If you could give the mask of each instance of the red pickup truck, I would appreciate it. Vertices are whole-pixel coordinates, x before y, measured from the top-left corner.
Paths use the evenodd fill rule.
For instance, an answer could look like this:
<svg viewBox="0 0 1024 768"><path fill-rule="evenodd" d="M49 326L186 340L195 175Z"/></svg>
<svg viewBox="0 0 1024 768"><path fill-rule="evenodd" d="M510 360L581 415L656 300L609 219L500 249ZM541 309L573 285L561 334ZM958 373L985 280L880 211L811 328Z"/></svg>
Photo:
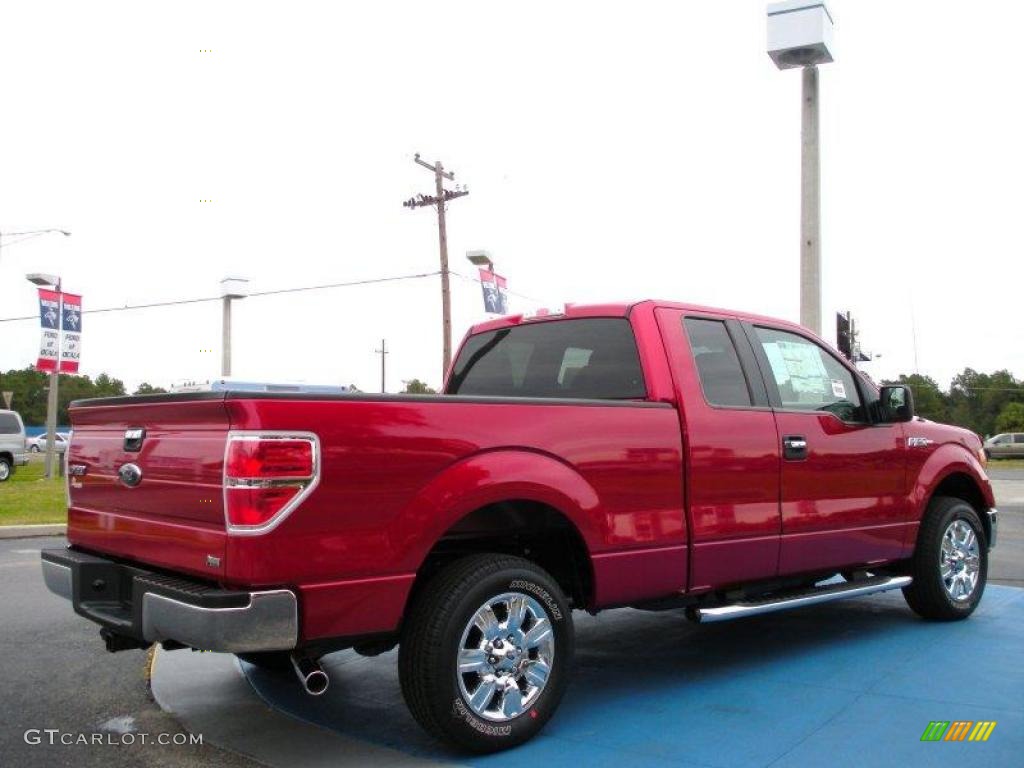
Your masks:
<svg viewBox="0 0 1024 768"><path fill-rule="evenodd" d="M200 393L80 401L71 408L73 435L67 455L69 548L42 553L44 577L51 590L72 600L75 612L97 623L110 651L152 644L232 652L254 665L292 665L309 694L322 693L329 682L317 658L342 648L373 655L396 647L403 695L415 719L431 733L464 749L493 752L528 740L550 718L565 690L573 658L572 611L627 606L680 609L697 622L712 622L900 588L913 611L930 620L968 617L981 599L998 522L980 438L968 431L915 418L911 393L905 386L876 387L814 335L797 325L758 316L667 302L570 307L561 315L504 318L473 327L463 342L441 396Z"/></svg>

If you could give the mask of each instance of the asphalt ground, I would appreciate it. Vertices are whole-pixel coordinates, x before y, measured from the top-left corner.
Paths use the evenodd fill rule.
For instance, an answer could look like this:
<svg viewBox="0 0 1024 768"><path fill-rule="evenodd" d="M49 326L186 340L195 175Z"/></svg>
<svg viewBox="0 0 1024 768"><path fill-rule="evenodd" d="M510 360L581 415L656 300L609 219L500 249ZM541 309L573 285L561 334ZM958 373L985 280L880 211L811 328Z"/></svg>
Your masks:
<svg viewBox="0 0 1024 768"><path fill-rule="evenodd" d="M145 651L106 652L95 625L73 613L67 601L46 591L41 575L39 549L65 546L64 537L0 540L0 682L0 765L16 768L46 766L188 768L211 765L235 768L259 765L253 761L209 745L161 745L155 741L188 738L188 734L172 716L157 707L149 692ZM82 737L114 743L78 744ZM41 732L28 734L29 741L38 738L41 743L27 744L26 732L32 728ZM51 746L46 729L59 729Z"/></svg>
<svg viewBox="0 0 1024 768"><path fill-rule="evenodd" d="M103 649L96 626L74 614L66 601L48 592L42 583L38 550L65 545L62 537L0 541L0 680L4 681L0 709L0 764L15 766L157 766L197 766L215 764L229 768L258 764L207 744L191 746L153 743L159 738L168 739L185 732L176 720L154 704L146 680L146 656L141 650L110 654ZM999 542L990 559L990 583L1024 587L1024 469L1000 469L997 464L991 471L1000 512ZM38 728L41 744L26 744L25 732ZM114 743L78 744L80 738L94 739L93 733ZM44 729L59 729L52 746ZM69 745L60 743L60 738L77 742Z"/></svg>

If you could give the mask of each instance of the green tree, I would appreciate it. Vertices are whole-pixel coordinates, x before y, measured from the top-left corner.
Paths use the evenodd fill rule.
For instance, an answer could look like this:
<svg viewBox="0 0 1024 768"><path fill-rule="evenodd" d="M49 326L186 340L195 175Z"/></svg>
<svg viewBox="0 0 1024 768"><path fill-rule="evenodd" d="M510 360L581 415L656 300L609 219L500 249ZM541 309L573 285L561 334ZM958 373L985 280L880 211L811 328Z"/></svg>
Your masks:
<svg viewBox="0 0 1024 768"><path fill-rule="evenodd" d="M1017 381L1009 371L1002 370L989 374L980 373L970 368L966 368L952 380L949 397L951 409L950 422L968 428L982 435L993 434L997 417L1010 402L1024 402L1024 383Z"/></svg>
<svg viewBox="0 0 1024 768"><path fill-rule="evenodd" d="M31 367L18 370L9 370L0 377L0 389L14 392L12 408L20 413L25 424L31 426L44 426L46 421L49 381L49 374L37 371ZM73 400L114 396L126 394L123 382L104 373L99 375L95 381L84 375L59 374L57 423L63 427L69 424L68 407Z"/></svg>
<svg viewBox="0 0 1024 768"><path fill-rule="evenodd" d="M430 387L425 383L417 378L414 378L405 382L405 389L401 392L404 394L436 394L436 390Z"/></svg>
<svg viewBox="0 0 1024 768"><path fill-rule="evenodd" d="M167 393L167 389L153 386L146 382L141 383L133 394L138 395L163 394Z"/></svg>
<svg viewBox="0 0 1024 768"><path fill-rule="evenodd" d="M1024 403L1020 402L1013 402L1006 405L1000 413L995 422L995 433L1012 432L1024 432Z"/></svg>

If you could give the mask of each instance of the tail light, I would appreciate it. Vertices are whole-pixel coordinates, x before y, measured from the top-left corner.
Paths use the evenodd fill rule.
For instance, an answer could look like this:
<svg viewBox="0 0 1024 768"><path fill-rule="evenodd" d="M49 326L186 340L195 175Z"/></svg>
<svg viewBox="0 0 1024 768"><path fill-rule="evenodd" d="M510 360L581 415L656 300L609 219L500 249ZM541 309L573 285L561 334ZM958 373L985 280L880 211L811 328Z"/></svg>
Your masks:
<svg viewBox="0 0 1024 768"><path fill-rule="evenodd" d="M320 469L319 444L316 435L308 433L260 432L229 432L224 463L224 504L228 532L239 535L264 533L274 528L309 495L318 482Z"/></svg>

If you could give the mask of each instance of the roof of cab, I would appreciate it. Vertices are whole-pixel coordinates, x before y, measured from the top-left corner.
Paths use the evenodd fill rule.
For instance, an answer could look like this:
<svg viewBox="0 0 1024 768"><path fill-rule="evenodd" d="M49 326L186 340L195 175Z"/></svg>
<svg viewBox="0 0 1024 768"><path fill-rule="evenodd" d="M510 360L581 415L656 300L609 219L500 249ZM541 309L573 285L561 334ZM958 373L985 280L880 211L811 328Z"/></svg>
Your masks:
<svg viewBox="0 0 1024 768"><path fill-rule="evenodd" d="M655 308L666 308L729 317L752 322L763 322L800 329L806 332L801 326L793 322L777 318L733 310L672 301L650 299L636 302L615 302L596 304L566 304L564 310L547 314L526 316L522 314L508 315L473 325L469 331L469 335L522 324L555 320L588 317L625 317L638 307L647 306Z"/></svg>

